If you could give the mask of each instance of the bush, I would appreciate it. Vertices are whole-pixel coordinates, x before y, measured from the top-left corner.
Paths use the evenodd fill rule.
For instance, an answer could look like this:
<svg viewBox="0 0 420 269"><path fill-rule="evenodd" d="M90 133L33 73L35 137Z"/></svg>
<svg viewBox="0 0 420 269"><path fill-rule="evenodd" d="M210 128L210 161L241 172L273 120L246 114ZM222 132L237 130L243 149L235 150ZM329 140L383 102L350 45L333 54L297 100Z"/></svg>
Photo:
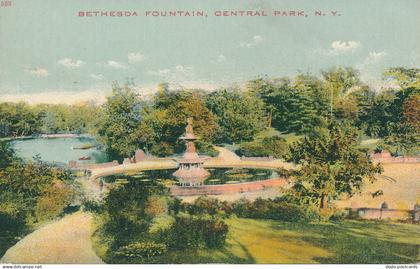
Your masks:
<svg viewBox="0 0 420 269"><path fill-rule="evenodd" d="M139 262L144 262L149 260L154 257L159 256L166 253L167 249L166 245L161 243L149 242L137 242L120 248L115 252L115 256L121 258L125 258L129 261Z"/></svg>
<svg viewBox="0 0 420 269"><path fill-rule="evenodd" d="M327 221L338 222L343 221L348 214L349 213L344 210L342 210L333 208L329 208L327 209L321 210L321 220L323 221Z"/></svg>
<svg viewBox="0 0 420 269"><path fill-rule="evenodd" d="M200 214L217 215L224 217L226 216L230 216L232 212L232 206L227 202L223 202L219 200L214 198L210 198L202 196L198 198L192 203L183 203L181 211L194 215Z"/></svg>
<svg viewBox="0 0 420 269"><path fill-rule="evenodd" d="M82 202L83 210L89 212L96 213L100 213L101 211L101 203L97 201L91 200L86 200Z"/></svg>
<svg viewBox="0 0 420 269"><path fill-rule="evenodd" d="M287 142L284 138L277 136L272 136L270 137L266 137L262 139L258 139L251 142L245 142L240 144L239 149L235 151L238 155L250 157L263 157L272 156L276 158L280 158L284 155L287 150Z"/></svg>
<svg viewBox="0 0 420 269"><path fill-rule="evenodd" d="M184 249L194 247L201 247L214 248L223 246L225 242L228 230L228 225L218 218L211 218L203 216L191 216L187 214L180 214L175 217L175 221L167 236L169 246L174 249Z"/></svg>
<svg viewBox="0 0 420 269"><path fill-rule="evenodd" d="M306 217L308 221L319 222L321 219L320 212L318 207L314 205L308 205L305 210Z"/></svg>
<svg viewBox="0 0 420 269"><path fill-rule="evenodd" d="M41 195L37 202L35 209L35 214L38 221L42 221L49 220L53 219L60 215L66 207L70 204L74 197L74 193L71 188L60 181L57 181L48 189Z"/></svg>
<svg viewBox="0 0 420 269"><path fill-rule="evenodd" d="M233 211L237 216L246 218L265 219L270 219L293 222L302 220L306 220L306 216L303 209L297 205L285 202L268 199L266 200L260 198L252 202L241 200L237 202L233 205Z"/></svg>

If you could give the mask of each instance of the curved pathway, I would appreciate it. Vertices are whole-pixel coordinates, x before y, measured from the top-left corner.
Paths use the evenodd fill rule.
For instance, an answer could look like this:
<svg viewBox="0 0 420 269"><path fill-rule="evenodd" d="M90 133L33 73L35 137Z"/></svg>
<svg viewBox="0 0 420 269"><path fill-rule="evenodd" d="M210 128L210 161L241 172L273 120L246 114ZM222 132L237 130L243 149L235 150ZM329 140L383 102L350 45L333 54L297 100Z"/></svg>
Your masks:
<svg viewBox="0 0 420 269"><path fill-rule="evenodd" d="M79 211L71 215L66 216L60 220L46 225L26 236L15 245L9 249L1 259L0 263L43 264L49 264L53 263L62 264L98 264L103 262L93 251L90 239L93 215Z"/></svg>

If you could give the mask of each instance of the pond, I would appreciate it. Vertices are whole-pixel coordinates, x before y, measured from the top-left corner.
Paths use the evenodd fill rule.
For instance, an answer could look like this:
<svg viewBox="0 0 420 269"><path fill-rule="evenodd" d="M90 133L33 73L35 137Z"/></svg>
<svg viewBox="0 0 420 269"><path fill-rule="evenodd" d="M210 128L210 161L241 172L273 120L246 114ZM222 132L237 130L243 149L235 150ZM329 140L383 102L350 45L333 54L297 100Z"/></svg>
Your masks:
<svg viewBox="0 0 420 269"><path fill-rule="evenodd" d="M81 137L61 138L37 138L21 140L15 140L10 142L13 148L16 152L18 156L26 160L31 159L38 154L43 161L55 163L66 164L71 160L76 160L83 163L101 163L109 161L106 153L97 147L98 143L95 138L88 136L79 136ZM84 158L88 160L79 160L79 158Z"/></svg>
<svg viewBox="0 0 420 269"><path fill-rule="evenodd" d="M205 185L228 184L232 184L277 178L279 175L277 171L268 169L235 168L210 168L205 170L210 171L210 175L204 182ZM122 174L115 175L104 177L104 182L109 183L124 184L130 181L140 181L145 182L154 180L159 181L168 186L177 185L179 181L172 175L177 169L168 169L166 170L161 170L145 171L135 174L130 175Z"/></svg>

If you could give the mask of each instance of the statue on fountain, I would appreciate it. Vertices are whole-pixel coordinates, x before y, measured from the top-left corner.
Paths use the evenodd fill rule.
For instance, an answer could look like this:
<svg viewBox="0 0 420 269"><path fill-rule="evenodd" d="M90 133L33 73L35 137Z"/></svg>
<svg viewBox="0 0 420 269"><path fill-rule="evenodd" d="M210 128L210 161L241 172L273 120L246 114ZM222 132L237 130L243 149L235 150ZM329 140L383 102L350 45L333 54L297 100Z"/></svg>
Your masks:
<svg viewBox="0 0 420 269"><path fill-rule="evenodd" d="M185 134L179 138L184 140L186 144L186 149L182 157L174 160L179 163L178 170L174 172L174 176L180 181L181 186L189 187L193 187L202 186L205 179L210 175L209 172L204 169L203 165L207 157L201 157L197 154L195 145L195 141L198 138L194 135L192 123L192 118L188 118L187 125L185 129Z"/></svg>

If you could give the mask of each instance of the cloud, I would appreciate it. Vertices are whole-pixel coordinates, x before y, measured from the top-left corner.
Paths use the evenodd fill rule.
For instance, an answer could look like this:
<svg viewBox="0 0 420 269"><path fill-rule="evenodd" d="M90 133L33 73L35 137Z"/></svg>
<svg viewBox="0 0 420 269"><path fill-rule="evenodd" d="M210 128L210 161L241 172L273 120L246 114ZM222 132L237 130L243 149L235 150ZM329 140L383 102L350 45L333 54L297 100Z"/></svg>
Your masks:
<svg viewBox="0 0 420 269"><path fill-rule="evenodd" d="M77 68L81 67L84 63L83 61L79 60L73 60L69 58L64 58L60 60L59 59L58 64L59 64L67 68Z"/></svg>
<svg viewBox="0 0 420 269"><path fill-rule="evenodd" d="M361 42L357 41L333 41L328 49L323 48L319 49L315 49L314 52L317 53L328 56L332 56L343 55L355 52L358 49L362 47Z"/></svg>
<svg viewBox="0 0 420 269"><path fill-rule="evenodd" d="M184 74L186 74L184 75L189 74L193 72L193 68L192 67L188 67L181 65L176 65L175 68L174 72L176 73Z"/></svg>
<svg viewBox="0 0 420 269"><path fill-rule="evenodd" d="M123 64L119 62L111 60L109 60L105 65L105 66L110 67L116 69L126 69L127 67Z"/></svg>
<svg viewBox="0 0 420 269"><path fill-rule="evenodd" d="M252 43L244 42L240 42L240 46L246 48L251 48L252 47Z"/></svg>
<svg viewBox="0 0 420 269"><path fill-rule="evenodd" d="M360 64L356 65L356 69L360 71L362 79L369 85L373 88L377 90L384 87L390 87L393 85L384 85L380 78L378 76L383 68L383 64L382 63L384 59L388 56L386 51L371 51Z"/></svg>
<svg viewBox="0 0 420 269"><path fill-rule="evenodd" d="M264 42L264 38L259 35L255 35L254 37L253 35L252 41L243 41L239 43L240 47L247 48L251 48L260 44L263 42Z"/></svg>
<svg viewBox="0 0 420 269"><path fill-rule="evenodd" d="M142 52L138 51L140 52L135 52L129 53L127 56L128 58L128 62L134 64L134 63L138 63L143 61L145 56Z"/></svg>
<svg viewBox="0 0 420 269"><path fill-rule="evenodd" d="M361 64L357 65L357 67L359 70L363 70L367 68L368 66L373 65L381 61L387 56L387 52L385 51L375 52L377 51L372 51L371 53L370 51L368 55Z"/></svg>
<svg viewBox="0 0 420 269"><path fill-rule="evenodd" d="M387 54L385 51L380 51L382 52L370 52L367 58L365 59L368 61L374 63L379 61L383 59Z"/></svg>
<svg viewBox="0 0 420 269"><path fill-rule="evenodd" d="M176 65L178 66L175 66L175 70L179 72L184 73L186 72L186 68L185 70L184 66L180 65Z"/></svg>
<svg viewBox="0 0 420 269"><path fill-rule="evenodd" d="M255 44L259 44L263 42L264 40L261 36L257 35L256 34L253 38L253 40Z"/></svg>
<svg viewBox="0 0 420 269"><path fill-rule="evenodd" d="M49 76L49 73L47 69L41 68L33 68L31 69L27 69L26 71L30 73L32 75L38 77L45 77Z"/></svg>
<svg viewBox="0 0 420 269"><path fill-rule="evenodd" d="M344 53L349 51L353 51L355 50L361 46L361 43L357 41L347 41L349 42L341 41L333 41L331 45L332 50L337 52Z"/></svg>
<svg viewBox="0 0 420 269"><path fill-rule="evenodd" d="M220 63L226 62L226 57L223 55L219 55L217 58L217 62Z"/></svg>
<svg viewBox="0 0 420 269"><path fill-rule="evenodd" d="M94 79L95 80L103 80L104 78L105 77L101 74L90 74L90 77Z"/></svg>
<svg viewBox="0 0 420 269"><path fill-rule="evenodd" d="M159 76L164 76L168 75L171 71L170 69L157 69L159 70L154 71L156 70L151 70L146 72L146 74L150 75Z"/></svg>
<svg viewBox="0 0 420 269"><path fill-rule="evenodd" d="M175 79L177 78L191 76L193 72L193 67L188 67L181 65L176 65L175 67L171 68L167 68L147 71L146 74L149 75L165 77L169 79Z"/></svg>

